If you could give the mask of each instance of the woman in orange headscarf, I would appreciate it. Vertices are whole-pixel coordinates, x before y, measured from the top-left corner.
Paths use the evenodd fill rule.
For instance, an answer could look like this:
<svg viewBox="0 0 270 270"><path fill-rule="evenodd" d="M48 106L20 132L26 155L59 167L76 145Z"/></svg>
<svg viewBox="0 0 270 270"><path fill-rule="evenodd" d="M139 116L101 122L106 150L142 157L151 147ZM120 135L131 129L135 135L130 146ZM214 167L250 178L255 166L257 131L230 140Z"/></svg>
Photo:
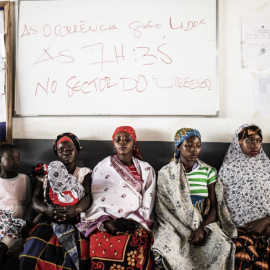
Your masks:
<svg viewBox="0 0 270 270"><path fill-rule="evenodd" d="M103 160L94 168L92 178L92 185L91 189L93 202L90 208L86 213L85 221L76 226L85 236L89 236L90 240L90 249L91 269L134 269L152 269L153 262L151 252L152 237L151 232L152 225L151 216L155 198L155 188L156 182L154 170L149 164L141 160L141 156L136 143L136 134L134 128L127 126L121 126L116 129L112 136L115 155L107 157Z"/></svg>

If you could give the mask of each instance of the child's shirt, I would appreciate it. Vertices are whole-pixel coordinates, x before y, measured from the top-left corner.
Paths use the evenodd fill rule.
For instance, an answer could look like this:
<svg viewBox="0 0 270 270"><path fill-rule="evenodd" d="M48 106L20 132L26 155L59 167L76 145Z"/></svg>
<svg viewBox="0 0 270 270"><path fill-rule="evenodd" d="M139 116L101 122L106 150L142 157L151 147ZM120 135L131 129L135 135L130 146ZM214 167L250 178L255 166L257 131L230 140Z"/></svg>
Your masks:
<svg viewBox="0 0 270 270"><path fill-rule="evenodd" d="M190 172L186 174L190 187L190 191L191 195L195 195L200 196L207 198L208 196L208 185L212 184L212 183L216 182L217 176L216 178L216 173L214 168L210 168L202 166L198 166L195 168Z"/></svg>
<svg viewBox="0 0 270 270"><path fill-rule="evenodd" d="M0 191L1 189L0 198L0 210L4 210L13 212L13 216L17 218L25 219L27 212L27 206L31 204L31 185L30 180L28 176L24 174L18 174L18 176L14 178L8 179L4 179L0 177Z"/></svg>
<svg viewBox="0 0 270 270"><path fill-rule="evenodd" d="M20 252L20 249L23 243L23 239L21 236L21 232L22 228L26 225L26 219L30 217L31 207L31 185L29 177L23 174L18 174L18 176L10 179L4 179L0 177L0 237L0 241L6 244L9 249L9 253Z"/></svg>

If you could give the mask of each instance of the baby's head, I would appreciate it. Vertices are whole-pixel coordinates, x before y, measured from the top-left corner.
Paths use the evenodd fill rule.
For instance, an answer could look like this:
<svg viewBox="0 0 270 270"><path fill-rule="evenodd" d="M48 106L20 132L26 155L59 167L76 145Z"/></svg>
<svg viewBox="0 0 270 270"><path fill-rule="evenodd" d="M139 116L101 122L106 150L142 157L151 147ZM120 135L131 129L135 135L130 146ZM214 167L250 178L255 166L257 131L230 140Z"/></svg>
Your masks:
<svg viewBox="0 0 270 270"><path fill-rule="evenodd" d="M3 170L9 172L17 172L20 162L20 155L19 151L16 146L15 146L11 144L1 144L0 147L0 162L1 170Z"/></svg>

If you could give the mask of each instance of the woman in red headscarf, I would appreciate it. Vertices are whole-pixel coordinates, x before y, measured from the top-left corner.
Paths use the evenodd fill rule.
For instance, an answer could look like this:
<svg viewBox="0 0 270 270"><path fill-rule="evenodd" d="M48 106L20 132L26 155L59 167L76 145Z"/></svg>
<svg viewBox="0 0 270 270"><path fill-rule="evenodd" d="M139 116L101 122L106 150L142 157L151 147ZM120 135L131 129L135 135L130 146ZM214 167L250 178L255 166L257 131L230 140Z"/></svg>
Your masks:
<svg viewBox="0 0 270 270"><path fill-rule="evenodd" d="M92 176L92 184L91 189L93 202L90 208L86 213L85 221L77 225L77 228L86 236L90 238L90 249L91 269L152 269L153 265L151 250L152 237L151 232L152 225L151 216L155 198L155 189L156 181L154 169L147 163L141 160L142 159L138 149L135 130L131 127L127 126L121 126L116 129L112 137L115 154L104 159L94 168Z"/></svg>

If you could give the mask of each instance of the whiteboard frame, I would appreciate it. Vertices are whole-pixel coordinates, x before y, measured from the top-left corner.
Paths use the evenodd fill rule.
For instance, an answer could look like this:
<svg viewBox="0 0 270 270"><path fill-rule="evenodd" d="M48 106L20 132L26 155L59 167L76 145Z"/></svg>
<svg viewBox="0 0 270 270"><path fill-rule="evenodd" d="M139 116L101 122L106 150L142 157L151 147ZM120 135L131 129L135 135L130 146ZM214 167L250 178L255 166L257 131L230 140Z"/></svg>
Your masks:
<svg viewBox="0 0 270 270"><path fill-rule="evenodd" d="M6 55L5 64L5 81L6 85L5 89L6 97L6 141L10 143L12 143L13 136L12 135L12 126L13 106L14 102L13 101L13 86L12 65L12 57L11 36L11 29L10 8L10 2L8 1L1 1L0 3L0 7L5 9L4 10L5 22L4 21L5 37L5 51Z"/></svg>
<svg viewBox="0 0 270 270"><path fill-rule="evenodd" d="M122 116L124 117L129 116L144 117L142 116L155 117L165 116L168 117L175 117L179 116L190 117L219 117L220 104L219 100L220 96L219 91L220 91L219 82L219 59L218 55L219 51L219 32L218 28L219 24L218 16L219 8L219 0L215 0L215 4L216 8L215 12L216 26L215 24L216 32L215 34L216 38L215 42L216 44L216 50L215 54L216 60L216 82L215 80L216 86L216 109L215 113L207 115L203 114L167 114L163 113L159 114L123 114L119 114L115 113L111 114L103 113L105 114L91 114L93 113L85 114L49 114L29 115L17 114L16 109L16 105L14 105L13 116L18 118L23 117L21 118L28 117L83 117L93 117L100 116L98 117ZM19 0L19 2L23 2L30 1L34 2L43 1L56 1L54 0ZM18 5L18 12L20 8L20 5ZM64 0L59 0L64 2L66 1Z"/></svg>

